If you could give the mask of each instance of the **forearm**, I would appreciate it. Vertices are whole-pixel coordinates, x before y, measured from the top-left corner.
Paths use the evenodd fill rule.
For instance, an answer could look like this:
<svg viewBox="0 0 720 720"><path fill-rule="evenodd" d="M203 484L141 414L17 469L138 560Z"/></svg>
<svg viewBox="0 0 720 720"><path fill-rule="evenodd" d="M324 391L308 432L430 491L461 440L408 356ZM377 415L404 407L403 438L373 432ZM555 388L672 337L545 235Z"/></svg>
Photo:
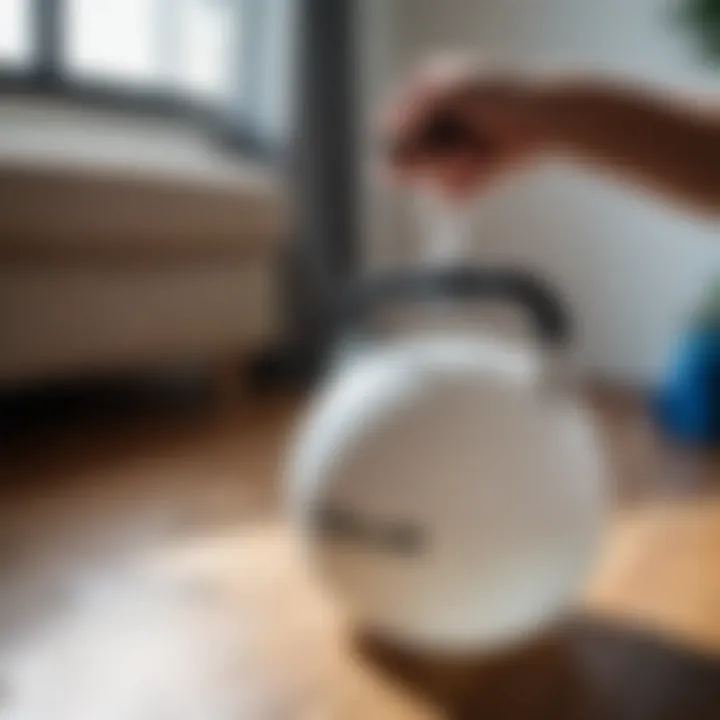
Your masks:
<svg viewBox="0 0 720 720"><path fill-rule="evenodd" d="M549 84L536 94L535 111L546 140L553 148L618 173L626 178L695 204L715 214L720 213L720 113L717 108L688 107L665 97L601 82L585 81L563 81Z"/></svg>

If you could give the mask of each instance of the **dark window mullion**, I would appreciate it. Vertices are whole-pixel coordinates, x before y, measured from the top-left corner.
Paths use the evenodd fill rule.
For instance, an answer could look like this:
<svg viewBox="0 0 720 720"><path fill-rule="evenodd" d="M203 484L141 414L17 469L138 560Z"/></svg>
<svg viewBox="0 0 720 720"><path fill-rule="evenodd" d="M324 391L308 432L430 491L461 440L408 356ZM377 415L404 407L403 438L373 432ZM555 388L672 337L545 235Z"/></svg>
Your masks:
<svg viewBox="0 0 720 720"><path fill-rule="evenodd" d="M64 21L66 9L66 0L35 0L35 15L36 71L38 79L41 85L50 87L56 86L61 82L63 74L63 63L62 59L64 48Z"/></svg>

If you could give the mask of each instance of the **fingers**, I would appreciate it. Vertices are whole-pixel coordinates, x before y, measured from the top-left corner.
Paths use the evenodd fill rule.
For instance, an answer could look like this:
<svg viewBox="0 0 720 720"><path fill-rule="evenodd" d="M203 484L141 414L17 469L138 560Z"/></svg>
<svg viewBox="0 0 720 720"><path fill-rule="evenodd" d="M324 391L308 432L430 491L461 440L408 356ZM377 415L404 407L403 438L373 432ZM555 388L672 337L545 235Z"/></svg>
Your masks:
<svg viewBox="0 0 720 720"><path fill-rule="evenodd" d="M447 196L460 198L474 194L480 180L484 175L483 164L472 158L459 156L447 159L437 165L432 178L438 190Z"/></svg>
<svg viewBox="0 0 720 720"><path fill-rule="evenodd" d="M439 158L433 157L419 156L402 164L395 164L388 167L386 176L393 185L400 187L430 187L443 196L462 198L473 194L493 172L497 161L470 154L456 154Z"/></svg>
<svg viewBox="0 0 720 720"><path fill-rule="evenodd" d="M436 60L418 71L412 80L394 95L381 119L380 129L385 138L411 140L421 135L427 124L438 114L461 111L462 107L458 101L462 98L463 90L472 80L466 65L448 61L442 62Z"/></svg>
<svg viewBox="0 0 720 720"><path fill-rule="evenodd" d="M529 117L525 84L512 74L497 72L481 73L477 62L465 57L452 56L433 60L420 69L406 86L394 96L380 120L380 129L385 142L385 166L393 183L405 186L430 183L445 195L461 196L477 192L501 172L534 154L541 144L535 134ZM448 128L455 128L452 137L448 138ZM444 128L444 132L435 132L439 128Z"/></svg>
<svg viewBox="0 0 720 720"><path fill-rule="evenodd" d="M466 56L453 55L434 58L419 69L410 82L395 94L380 120L380 127L387 155L385 161L389 176L394 184L403 186L431 182L439 189L453 194L466 192L474 186L475 178L484 172L483 166L491 161L485 139L474 124L472 105L468 101L470 90L478 81L477 62ZM434 142L432 129L438 123L457 126L456 136L465 137L465 141Z"/></svg>

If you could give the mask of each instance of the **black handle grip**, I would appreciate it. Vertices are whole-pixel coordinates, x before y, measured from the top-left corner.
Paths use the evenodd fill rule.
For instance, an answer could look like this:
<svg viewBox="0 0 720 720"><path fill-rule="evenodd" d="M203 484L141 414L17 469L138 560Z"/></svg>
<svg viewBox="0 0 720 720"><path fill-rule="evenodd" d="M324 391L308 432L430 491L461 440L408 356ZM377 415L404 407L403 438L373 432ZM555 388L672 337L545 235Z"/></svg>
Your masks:
<svg viewBox="0 0 720 720"><path fill-rule="evenodd" d="M507 301L522 306L530 315L540 341L548 345L558 346L567 343L571 336L571 318L557 295L549 286L531 273L514 269L447 268L420 272L390 274L361 281L348 292L340 308L339 326L344 330L356 328L375 312L382 307L405 301L418 302L444 300L456 301L489 300Z"/></svg>

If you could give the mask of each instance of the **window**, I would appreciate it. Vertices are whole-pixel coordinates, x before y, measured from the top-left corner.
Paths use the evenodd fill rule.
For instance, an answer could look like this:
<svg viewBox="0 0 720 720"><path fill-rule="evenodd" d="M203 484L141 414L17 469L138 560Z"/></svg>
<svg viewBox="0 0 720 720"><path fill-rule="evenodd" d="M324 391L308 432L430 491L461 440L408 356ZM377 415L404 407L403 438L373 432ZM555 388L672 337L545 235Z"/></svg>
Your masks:
<svg viewBox="0 0 720 720"><path fill-rule="evenodd" d="M171 70L171 82L197 96L217 99L223 97L233 85L236 93L241 94L243 46L243 19L241 13L234 12L230 3L204 0L177 0L178 10L178 38L177 49Z"/></svg>
<svg viewBox="0 0 720 720"><path fill-rule="evenodd" d="M32 0L0 0L0 63L12 66L27 66L31 63L33 48L31 25L31 6Z"/></svg>
<svg viewBox="0 0 720 720"><path fill-rule="evenodd" d="M67 0L67 9L64 20L64 68L69 76L88 81L135 85L183 92L206 99L220 99L232 90L232 72L241 72L242 46L241 12L237 12L238 3L223 0L81 0Z"/></svg>
<svg viewBox="0 0 720 720"><path fill-rule="evenodd" d="M297 0L0 0L0 79L11 77L15 84L35 85L48 92L69 93L75 98L114 100L132 105L181 107L213 112L221 122L260 135L276 138L284 129L288 105L290 57L289 48L291 7Z"/></svg>
<svg viewBox="0 0 720 720"><path fill-rule="evenodd" d="M68 0L63 21L63 67L69 77L80 79L110 82L125 82L129 84L158 85L162 82L162 58L158 45L161 22L155 15L158 3L148 0Z"/></svg>

